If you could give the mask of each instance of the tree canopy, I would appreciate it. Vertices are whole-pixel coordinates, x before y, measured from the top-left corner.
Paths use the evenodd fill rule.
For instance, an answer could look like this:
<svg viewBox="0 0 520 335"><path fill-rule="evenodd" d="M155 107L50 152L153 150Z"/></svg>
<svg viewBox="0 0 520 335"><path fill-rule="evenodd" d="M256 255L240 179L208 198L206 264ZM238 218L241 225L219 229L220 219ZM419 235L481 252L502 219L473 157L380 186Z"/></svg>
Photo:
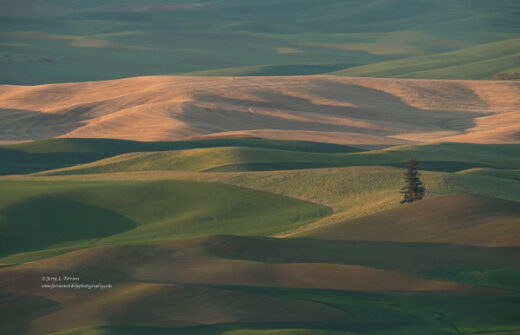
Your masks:
<svg viewBox="0 0 520 335"><path fill-rule="evenodd" d="M419 178L420 174L418 170L418 162L414 158L410 158L408 162L408 166L407 170L405 174L405 186L402 188L400 193L404 196L400 203L408 203L420 200L424 197L425 192L425 188Z"/></svg>

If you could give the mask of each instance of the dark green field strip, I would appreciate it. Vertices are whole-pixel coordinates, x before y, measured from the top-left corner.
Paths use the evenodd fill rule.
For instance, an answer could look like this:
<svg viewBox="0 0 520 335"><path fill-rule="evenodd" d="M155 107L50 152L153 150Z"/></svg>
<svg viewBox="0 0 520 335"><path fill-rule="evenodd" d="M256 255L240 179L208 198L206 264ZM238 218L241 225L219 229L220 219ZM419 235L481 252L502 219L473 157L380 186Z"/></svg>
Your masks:
<svg viewBox="0 0 520 335"><path fill-rule="evenodd" d="M419 295L391 295L338 291L249 287L229 287L229 289L260 293L280 297L302 299L323 302L350 312L349 317L332 322L301 327L317 331L317 334L328 334L327 331L340 331L349 334L454 334L466 333L473 334L487 333L492 334L515 334L520 328L515 309L520 305L519 295L515 294L498 296ZM277 327L283 335L283 328ZM288 328L297 326L288 324ZM256 334L246 332L242 334Z"/></svg>
<svg viewBox="0 0 520 335"><path fill-rule="evenodd" d="M164 328L144 325L138 326L124 325L116 323L104 326L73 329L47 335L104 335L141 334L162 335L169 334L192 335L342 335L365 334L369 335L392 334L414 335L418 334L433 335L472 334L504 334L511 335L520 331L520 326L515 312L520 306L519 296L462 296L440 295L392 295L325 290L247 287L219 287L230 291L271 297L283 300L287 299L320 303L345 310L349 316L323 322L280 322L232 323L172 328Z"/></svg>
<svg viewBox="0 0 520 335"><path fill-rule="evenodd" d="M180 75L199 76L280 76L324 74L343 70L360 65L356 63L337 63L335 64L300 64L278 65L262 65L256 66L236 67L187 73L183 73Z"/></svg>
<svg viewBox="0 0 520 335"><path fill-rule="evenodd" d="M142 142L107 139L50 139L0 147L0 174L24 174L66 167L90 162L126 153L154 151L181 150L199 148L232 147L270 148L274 149L307 152L319 152L340 153L362 151L362 149L339 145L298 141L285 141L250 139L218 139L166 142Z"/></svg>
<svg viewBox="0 0 520 335"><path fill-rule="evenodd" d="M391 163L376 163L368 164L362 161L357 161L354 159L351 163L346 159L344 163L339 163L327 162L326 158L319 162L281 162L265 163L261 162L257 163L242 163L225 165L207 169L203 171L212 172L229 172L252 171L265 171L288 170L305 169L338 167L355 166L386 166L400 168L406 168L407 164L406 161ZM430 160L423 160L421 163L421 169L430 171L449 172L457 172L466 168L487 166L487 164L467 162L441 161Z"/></svg>
<svg viewBox="0 0 520 335"><path fill-rule="evenodd" d="M491 287L520 293L520 267L515 265L511 267L504 267L495 269L478 266L466 269L448 269L435 271L430 274L433 276L447 280L464 282L486 287Z"/></svg>
<svg viewBox="0 0 520 335"><path fill-rule="evenodd" d="M146 171L176 171L236 172L245 171L264 171L353 166L387 166L404 168L408 159L414 156L419 162L421 170L452 172L474 168L508 168L512 169L520 167L520 145L516 144L490 145L482 144L443 143L431 145L394 147L389 149L359 152L334 153L321 153L310 151L294 151L272 148L244 146L208 148L177 151L150 152L122 155L84 165L75 166L63 170L51 171L47 174L57 175L64 174L85 174L115 172Z"/></svg>

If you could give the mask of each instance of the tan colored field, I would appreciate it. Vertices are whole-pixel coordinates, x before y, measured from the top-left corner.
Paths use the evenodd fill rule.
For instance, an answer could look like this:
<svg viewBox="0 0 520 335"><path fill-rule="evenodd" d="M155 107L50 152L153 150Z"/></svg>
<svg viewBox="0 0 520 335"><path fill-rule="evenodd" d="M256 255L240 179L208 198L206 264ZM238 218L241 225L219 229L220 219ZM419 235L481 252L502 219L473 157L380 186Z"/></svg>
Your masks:
<svg viewBox="0 0 520 335"><path fill-rule="evenodd" d="M418 241L426 242L453 243L457 244L493 247L520 247L520 229L519 222L520 208L516 202L458 194L433 198L366 216L343 223L331 225L301 234L315 238L330 239L414 242Z"/></svg>
<svg viewBox="0 0 520 335"><path fill-rule="evenodd" d="M520 82L416 80L356 78L328 76L274 77L198 77L156 76L97 82L58 84L35 86L0 86L0 139L3 143L52 137L81 137L114 138L150 141L222 136L250 136L275 139L290 139L361 145L392 145L441 141L452 141L482 143L520 143Z"/></svg>

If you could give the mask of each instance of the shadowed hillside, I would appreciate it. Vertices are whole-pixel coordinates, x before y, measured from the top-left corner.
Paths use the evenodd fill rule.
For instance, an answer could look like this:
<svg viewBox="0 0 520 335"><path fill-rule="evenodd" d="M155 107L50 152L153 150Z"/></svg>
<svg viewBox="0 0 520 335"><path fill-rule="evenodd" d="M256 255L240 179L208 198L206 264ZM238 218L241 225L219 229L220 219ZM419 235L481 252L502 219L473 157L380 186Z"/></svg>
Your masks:
<svg viewBox="0 0 520 335"><path fill-rule="evenodd" d="M35 335L125 335L129 334L234 335L282 334L341 335L421 334L454 335L454 329L469 333L491 333L501 326L514 334L520 327L517 319L519 283L519 182L514 176L519 167L518 144L443 143L394 147L372 151L334 144L240 138L218 138L171 142L138 142L122 140L60 138L2 146L2 171L17 174L0 177L0 333ZM399 205L404 163L412 155L421 161L421 177L427 187L426 200L403 206ZM71 280L44 279L52 276L73 278L86 288L48 287L49 283L62 284ZM88 285L107 285L111 287L87 289ZM57 166L63 169L44 171Z"/></svg>
<svg viewBox="0 0 520 335"><path fill-rule="evenodd" d="M95 161L127 153L148 152L160 152L174 150L187 150L197 148L225 148L230 147L239 148L243 147L254 148L260 148L301 152L342 153L364 151L360 149L341 145L295 141L269 141L251 138L224 138L170 142L143 142L103 139L59 138L22 143L14 145L0 146L0 159L2 163L0 167L0 174L24 174L78 165Z"/></svg>
<svg viewBox="0 0 520 335"><path fill-rule="evenodd" d="M5 257L16 253L52 249L82 248L97 244L120 244L177 239L182 237L224 233L231 234L249 234L270 235L306 224L330 213L330 208L320 205L263 192L214 183L201 183L184 181L91 183L71 182L46 183L38 182L8 182L1 182L0 221L0 255Z"/></svg>
<svg viewBox="0 0 520 335"><path fill-rule="evenodd" d="M434 145L397 147L381 150L339 153L323 153L262 148L246 146L240 147L224 147L154 152L141 152L119 155L91 163L40 173L45 175L86 174L143 171L188 171L221 172L248 171L289 170L346 166L382 166L405 167L406 160L410 157L415 157L421 160L421 170L454 172L474 167L488 167L512 169L520 168L520 145L513 144L505 145L496 145L443 143ZM343 147L344 151L349 151L350 147ZM175 142L171 142L170 146L175 146Z"/></svg>
<svg viewBox="0 0 520 335"><path fill-rule="evenodd" d="M109 334L128 333L144 331L155 334L155 326L180 334L217 334L234 329L244 334L256 334L246 329L268 330L276 327L309 329L302 334L329 334L335 330L372 326L371 330L410 328L414 331L424 328L443 330L443 324L434 313L427 312L432 306L455 319L459 326L476 326L485 330L499 320L515 326L511 313L499 314L492 308L499 306L517 307L519 302L508 297L499 276L489 277L486 287L480 286L477 278L451 278L439 271L449 266L453 271L470 267L486 268L493 272L515 264L519 249L465 247L448 245L362 242L343 243L317 240L295 239L284 240L253 237L213 236L154 245L90 248L23 265L0 270L0 286L4 301L9 301L12 307L9 312L13 317L2 323L1 330L29 334L47 334L68 329L64 334L84 333L90 330L71 330L81 328L106 328ZM50 272L62 276L77 276L83 283L96 280L113 285L112 289L91 291L43 290L37 288L42 274ZM22 323L21 305L28 302L38 317L27 326ZM454 311L449 306L459 307L477 303L482 308L473 310L476 316L464 320L463 313ZM476 317L485 313L487 320ZM396 321L389 324L387 318Z"/></svg>

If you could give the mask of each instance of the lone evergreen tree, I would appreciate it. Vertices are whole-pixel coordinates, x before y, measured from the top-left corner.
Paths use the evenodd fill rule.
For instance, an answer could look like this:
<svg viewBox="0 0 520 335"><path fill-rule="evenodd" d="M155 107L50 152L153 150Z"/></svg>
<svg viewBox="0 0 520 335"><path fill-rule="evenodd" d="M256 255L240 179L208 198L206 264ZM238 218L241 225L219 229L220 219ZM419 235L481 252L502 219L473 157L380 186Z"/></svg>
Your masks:
<svg viewBox="0 0 520 335"><path fill-rule="evenodd" d="M404 197L400 204L407 203L422 199L425 192L425 188L422 183L419 177L418 167L417 169L418 162L414 158L410 158L408 162L408 168L405 174L405 179L406 185L400 190Z"/></svg>

